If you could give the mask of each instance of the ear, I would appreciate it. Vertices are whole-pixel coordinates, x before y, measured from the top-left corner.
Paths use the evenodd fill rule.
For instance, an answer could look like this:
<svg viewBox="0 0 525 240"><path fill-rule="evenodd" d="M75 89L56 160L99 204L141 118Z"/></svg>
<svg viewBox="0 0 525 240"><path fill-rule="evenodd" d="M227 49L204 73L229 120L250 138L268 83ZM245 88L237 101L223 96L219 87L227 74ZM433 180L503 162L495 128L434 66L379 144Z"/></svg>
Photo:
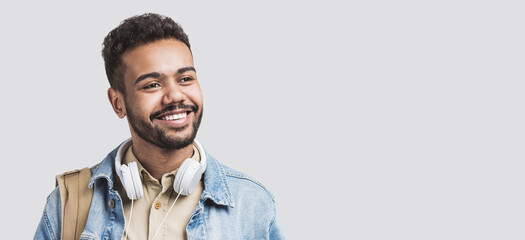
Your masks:
<svg viewBox="0 0 525 240"><path fill-rule="evenodd" d="M127 115L126 111L124 98L123 94L119 91L113 88L109 88L107 92L108 96L108 100L109 100L115 113L116 113L118 117L122 119L123 118Z"/></svg>

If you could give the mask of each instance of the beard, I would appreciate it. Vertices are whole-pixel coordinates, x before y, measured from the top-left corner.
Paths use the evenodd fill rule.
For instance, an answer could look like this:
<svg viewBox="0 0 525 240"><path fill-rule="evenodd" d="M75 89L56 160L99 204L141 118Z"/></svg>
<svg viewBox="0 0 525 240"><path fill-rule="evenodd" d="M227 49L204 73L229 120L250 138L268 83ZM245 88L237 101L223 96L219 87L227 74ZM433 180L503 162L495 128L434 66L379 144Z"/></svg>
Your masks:
<svg viewBox="0 0 525 240"><path fill-rule="evenodd" d="M202 109L199 114L199 107L195 105L188 105L180 104L170 105L161 110L151 114L148 121L142 118L131 109L129 104L126 104L126 108L128 121L137 135L149 143L161 148L166 149L178 150L188 146L188 145L192 144L196 136L202 117ZM162 114L177 109L191 109L195 115L195 119L188 125L181 127L175 127L167 129L152 124L153 120L158 116ZM183 132L187 127L192 127L192 132L186 136L176 137L168 135L167 130L173 130L177 132Z"/></svg>

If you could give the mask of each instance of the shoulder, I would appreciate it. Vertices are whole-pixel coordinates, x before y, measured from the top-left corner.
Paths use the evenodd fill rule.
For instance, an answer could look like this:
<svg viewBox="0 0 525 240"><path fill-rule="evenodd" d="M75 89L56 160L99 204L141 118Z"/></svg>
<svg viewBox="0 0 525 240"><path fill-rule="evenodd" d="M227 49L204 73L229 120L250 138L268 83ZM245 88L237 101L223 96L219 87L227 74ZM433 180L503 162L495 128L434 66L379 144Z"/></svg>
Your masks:
<svg viewBox="0 0 525 240"><path fill-rule="evenodd" d="M262 205L267 205L267 207L274 208L275 201L273 195L268 188L267 188L260 182L249 175L243 172L234 169L226 165L219 163L222 169L227 182L234 198L238 202L254 202L265 203Z"/></svg>
<svg viewBox="0 0 525 240"><path fill-rule="evenodd" d="M206 152L206 162L207 167L204 173L204 181L206 190L213 196L222 200L239 202L240 198L247 198L251 196L260 198L257 201L266 201L273 204L274 200L273 196L269 190L260 182L243 172L234 169L218 161Z"/></svg>
<svg viewBox="0 0 525 240"><path fill-rule="evenodd" d="M255 188L257 188L262 191L268 194L273 198L273 196L269 190L261 183L245 173L234 169L228 166L221 163L220 164L224 170L224 174L233 181L238 181L244 184L250 185Z"/></svg>
<svg viewBox="0 0 525 240"><path fill-rule="evenodd" d="M209 209L210 224L213 224L214 228L223 228L223 227L235 229L237 233L245 237L241 239L258 239L262 236L268 236L272 231L277 216L275 200L272 194L262 183L245 173L232 168L216 161L212 160L207 173L213 180L207 179L210 185L213 185L215 194L210 194L215 197L227 195L230 203L228 208L221 207ZM218 233L210 233L212 235ZM228 223L226 227L225 223Z"/></svg>
<svg viewBox="0 0 525 240"><path fill-rule="evenodd" d="M61 206L60 195L58 187L56 187L47 198L47 199L41 219L36 231L34 239L59 239L61 232Z"/></svg>

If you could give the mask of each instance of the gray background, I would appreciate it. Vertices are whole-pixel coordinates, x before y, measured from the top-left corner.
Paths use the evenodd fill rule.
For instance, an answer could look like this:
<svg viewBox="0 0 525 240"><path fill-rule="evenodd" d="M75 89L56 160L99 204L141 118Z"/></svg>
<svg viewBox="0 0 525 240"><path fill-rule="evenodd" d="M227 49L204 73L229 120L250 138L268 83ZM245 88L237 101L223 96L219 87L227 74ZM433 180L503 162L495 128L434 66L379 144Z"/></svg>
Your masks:
<svg viewBox="0 0 525 240"><path fill-rule="evenodd" d="M64 171L94 165L129 135L127 121L118 119L112 111L106 96L107 83L100 51L102 38L126 17L147 12L157 12L171 17L184 27L190 38L205 102L205 114L198 138L217 159L256 178L274 193L285 230L290 239L524 239L525 210L523 146L524 142L524 8L518 1L287 1L182 3L174 1L137 4L113 1L82 3L35 1L0 6L2 84L0 97L1 119L2 192L1 219L3 224L2 239L32 239L47 197L54 187L54 176Z"/></svg>

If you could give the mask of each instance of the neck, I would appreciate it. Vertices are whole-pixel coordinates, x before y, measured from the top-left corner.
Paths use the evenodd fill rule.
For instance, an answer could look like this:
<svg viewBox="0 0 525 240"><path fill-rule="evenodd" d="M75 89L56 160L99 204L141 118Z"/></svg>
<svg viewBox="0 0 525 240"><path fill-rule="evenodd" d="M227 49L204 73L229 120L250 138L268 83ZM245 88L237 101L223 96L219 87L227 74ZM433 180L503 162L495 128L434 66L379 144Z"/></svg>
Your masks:
<svg viewBox="0 0 525 240"><path fill-rule="evenodd" d="M133 152L144 168L156 179L160 182L162 177L166 173L171 172L180 167L184 160L191 157L193 154L193 148L192 144L191 144L184 148L176 150L172 149L168 149L160 148L148 142L137 136L132 135L133 143Z"/></svg>

